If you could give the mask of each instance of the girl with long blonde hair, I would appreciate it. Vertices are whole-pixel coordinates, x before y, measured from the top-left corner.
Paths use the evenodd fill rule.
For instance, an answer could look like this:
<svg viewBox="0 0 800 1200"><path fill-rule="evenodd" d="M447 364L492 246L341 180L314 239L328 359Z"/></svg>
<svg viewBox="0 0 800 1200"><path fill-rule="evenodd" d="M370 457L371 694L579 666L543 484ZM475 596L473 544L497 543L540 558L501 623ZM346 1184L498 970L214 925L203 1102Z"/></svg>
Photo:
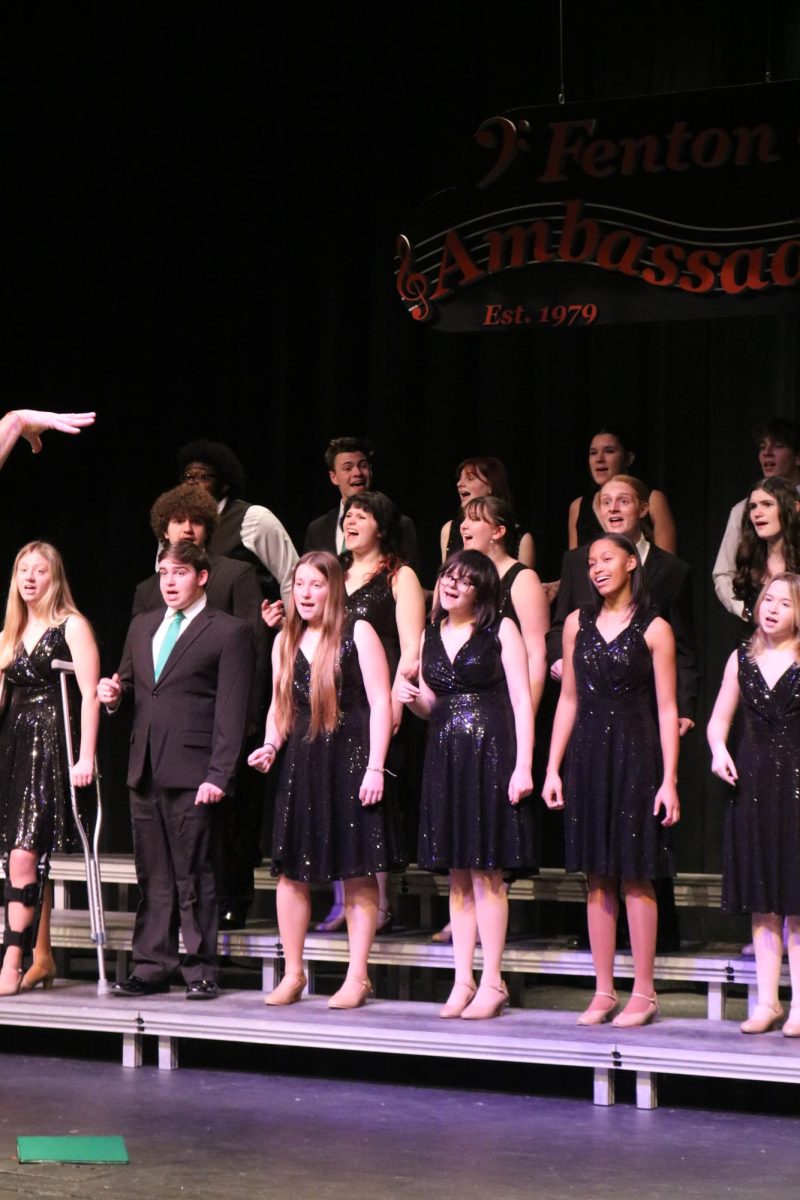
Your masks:
<svg viewBox="0 0 800 1200"><path fill-rule="evenodd" d="M96 690L99 677L99 656L91 627L75 606L59 552L47 542L34 541L21 548L14 562L4 624L0 637L0 666L4 689L11 693L0 733L0 803L2 807L1 833L6 866L4 955L0 976L0 995L11 995L38 985L50 986L56 972L50 941L51 897L47 874L50 853L76 848L70 801L69 774L58 674L52 667L53 660L72 660L81 696L80 749L71 771L72 783L78 788L92 782L99 716ZM23 976L22 957L30 946L37 902L41 911L31 967Z"/></svg>
<svg viewBox="0 0 800 1200"><path fill-rule="evenodd" d="M377 873L403 864L383 814L384 766L392 725L388 664L378 636L366 621L346 622L343 572L336 558L325 551L303 555L296 566L286 622L273 647L273 699L267 719L264 745L248 757L250 766L267 773L285 745L273 827L272 870L278 877L277 902L278 921L286 964L284 979L264 1001L272 1006L298 1002L308 982L302 970L304 941L310 917L310 884L343 879L350 958L345 982L328 1003L331 1008L360 1008L372 990L367 972L369 953L375 933L378 909Z"/></svg>

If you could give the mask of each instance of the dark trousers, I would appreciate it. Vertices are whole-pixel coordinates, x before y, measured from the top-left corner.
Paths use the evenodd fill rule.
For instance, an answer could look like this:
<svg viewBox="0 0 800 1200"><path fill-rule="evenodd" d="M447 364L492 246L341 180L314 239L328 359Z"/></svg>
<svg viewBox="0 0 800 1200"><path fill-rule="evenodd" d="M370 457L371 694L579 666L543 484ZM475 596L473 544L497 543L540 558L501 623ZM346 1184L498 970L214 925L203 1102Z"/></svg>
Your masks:
<svg viewBox="0 0 800 1200"><path fill-rule="evenodd" d="M157 789L152 783L145 791L130 791L130 803L136 872L141 895L133 933L133 970L136 975L150 983L163 981L179 967L187 983L202 979L216 981L218 973L216 950L218 919L212 837L213 824L211 806L194 804L196 790ZM179 927L186 953L181 960L178 945Z"/></svg>

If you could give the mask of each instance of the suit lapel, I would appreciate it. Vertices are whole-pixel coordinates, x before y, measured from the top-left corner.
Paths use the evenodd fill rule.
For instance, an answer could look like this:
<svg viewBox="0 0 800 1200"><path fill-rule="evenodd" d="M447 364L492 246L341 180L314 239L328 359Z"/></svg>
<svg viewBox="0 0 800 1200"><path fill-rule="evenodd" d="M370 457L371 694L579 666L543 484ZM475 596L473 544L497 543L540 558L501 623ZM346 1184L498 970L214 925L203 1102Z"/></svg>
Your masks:
<svg viewBox="0 0 800 1200"><path fill-rule="evenodd" d="M663 553L652 543L644 564L644 575L648 588L651 592L662 569L663 565Z"/></svg>
<svg viewBox="0 0 800 1200"><path fill-rule="evenodd" d="M147 618L142 622L140 647L136 648L141 656L140 667L144 680L149 686L153 686L155 682L152 646L154 636L164 618L166 606L152 613L147 614Z"/></svg>
<svg viewBox="0 0 800 1200"><path fill-rule="evenodd" d="M207 606L193 619L184 633L178 639L161 671L158 682L161 685L197 639L205 630L212 621L214 611ZM151 655L151 671L152 669L152 653Z"/></svg>

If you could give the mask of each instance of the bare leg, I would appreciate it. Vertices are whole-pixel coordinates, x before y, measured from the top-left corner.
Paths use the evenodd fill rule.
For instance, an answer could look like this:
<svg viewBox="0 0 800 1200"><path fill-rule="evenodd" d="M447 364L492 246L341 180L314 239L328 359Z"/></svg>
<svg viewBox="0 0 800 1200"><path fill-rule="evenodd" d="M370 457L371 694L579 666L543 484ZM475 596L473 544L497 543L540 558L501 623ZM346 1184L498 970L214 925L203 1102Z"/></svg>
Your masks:
<svg viewBox="0 0 800 1200"><path fill-rule="evenodd" d="M623 1011L626 1016L648 1015L655 1009L651 999L655 997L654 978L654 965L658 914L654 888L651 881L623 879L622 883L626 906L634 967L633 992L639 995L632 995Z"/></svg>
<svg viewBox="0 0 800 1200"><path fill-rule="evenodd" d="M16 888L20 888L37 883L37 871L38 855L34 852L17 848L11 851L9 858L9 876L11 884ZM22 946L6 945L0 976L0 992L7 994L18 991L23 954ZM10 901L7 907L7 919L9 930L16 932L22 932L31 926L35 913L35 906L28 907L17 901Z"/></svg>
<svg viewBox="0 0 800 1200"><path fill-rule="evenodd" d="M456 982L465 983L474 987L473 964L477 938L477 921L471 874L468 870L451 870L449 903Z"/></svg>
<svg viewBox="0 0 800 1200"><path fill-rule="evenodd" d="M311 913L310 893L308 884L290 879L281 874L278 881L276 900L279 931L285 959L285 972L280 984L266 998L265 1002L270 1005L280 1005L289 1004L299 1000L307 982L303 969L303 948Z"/></svg>
<svg viewBox="0 0 800 1200"><path fill-rule="evenodd" d="M785 918L784 933L787 943L792 990L791 1009L789 1019L784 1026L784 1032L786 1036L796 1037L800 1036L800 916L792 916Z"/></svg>
<svg viewBox="0 0 800 1200"><path fill-rule="evenodd" d="M483 967L480 984L498 988L502 984L501 967L508 926L508 892L500 871L471 871L477 923L483 955Z"/></svg>
<svg viewBox="0 0 800 1200"><path fill-rule="evenodd" d="M342 880L336 880L332 882L333 898L333 903L326 917L315 926L317 930L323 932L331 932L340 930L345 925L344 892L344 885Z"/></svg>
<svg viewBox="0 0 800 1200"><path fill-rule="evenodd" d="M777 1010L779 1006L779 986L783 949L783 918L776 914L752 913L752 925L758 987L758 1002Z"/></svg>
<svg viewBox="0 0 800 1200"><path fill-rule="evenodd" d="M345 906L349 945L349 960L347 974L342 986L329 1000L329 1008L359 1008L372 990L368 974L369 953L374 939L377 920L379 888L375 876L365 876L344 880Z"/></svg>
<svg viewBox="0 0 800 1200"><path fill-rule="evenodd" d="M388 872L384 871L380 871L375 873L375 878L378 888L376 932L379 932L391 923L392 917L389 902L388 886L389 876Z"/></svg>
<svg viewBox="0 0 800 1200"><path fill-rule="evenodd" d="M596 1013L601 1016L612 1012L616 1005L614 986L614 960L616 948L617 924L619 908L619 886L616 878L596 875L588 875L587 920L590 946L596 977L596 994L582 1016L586 1017Z"/></svg>

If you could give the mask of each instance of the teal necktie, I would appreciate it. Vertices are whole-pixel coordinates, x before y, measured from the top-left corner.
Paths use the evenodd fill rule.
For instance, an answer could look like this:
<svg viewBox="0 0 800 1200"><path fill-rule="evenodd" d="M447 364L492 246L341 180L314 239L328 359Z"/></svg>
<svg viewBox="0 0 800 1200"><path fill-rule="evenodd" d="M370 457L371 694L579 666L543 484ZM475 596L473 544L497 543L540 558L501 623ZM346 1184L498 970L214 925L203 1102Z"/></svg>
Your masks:
<svg viewBox="0 0 800 1200"><path fill-rule="evenodd" d="M157 681L178 638L182 622L185 618L183 611L177 609L168 627L159 652L155 667L154 676Z"/></svg>

